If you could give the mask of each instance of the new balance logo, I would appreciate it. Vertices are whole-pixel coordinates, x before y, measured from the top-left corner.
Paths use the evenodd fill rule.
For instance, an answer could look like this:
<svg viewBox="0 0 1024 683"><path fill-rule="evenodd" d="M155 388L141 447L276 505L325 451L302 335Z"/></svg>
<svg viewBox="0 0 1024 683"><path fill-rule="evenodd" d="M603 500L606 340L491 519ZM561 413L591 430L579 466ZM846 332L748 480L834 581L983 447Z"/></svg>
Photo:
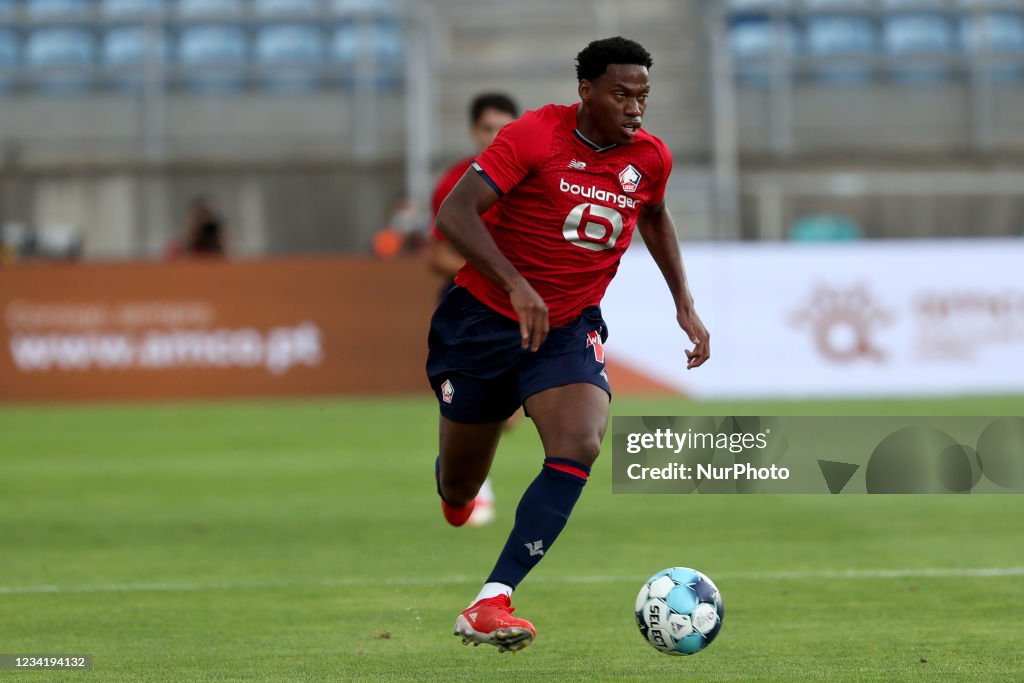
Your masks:
<svg viewBox="0 0 1024 683"><path fill-rule="evenodd" d="M568 168L579 170L586 170L586 164L587 163L573 159L568 163Z"/></svg>
<svg viewBox="0 0 1024 683"><path fill-rule="evenodd" d="M542 540L538 540L531 543L524 544L526 548L530 551L530 556L544 555L543 544Z"/></svg>

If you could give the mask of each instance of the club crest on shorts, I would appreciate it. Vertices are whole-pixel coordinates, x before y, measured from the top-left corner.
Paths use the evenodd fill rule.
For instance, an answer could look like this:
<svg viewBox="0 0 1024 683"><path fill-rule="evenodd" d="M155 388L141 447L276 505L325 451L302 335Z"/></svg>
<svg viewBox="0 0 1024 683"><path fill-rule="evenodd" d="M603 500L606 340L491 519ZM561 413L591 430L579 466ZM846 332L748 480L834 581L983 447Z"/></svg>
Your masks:
<svg viewBox="0 0 1024 683"><path fill-rule="evenodd" d="M618 175L623 192L628 193L634 193L637 189L642 176L636 168L632 164L628 164Z"/></svg>
<svg viewBox="0 0 1024 683"><path fill-rule="evenodd" d="M442 383L441 388L442 400L446 403L451 404L453 400L454 390L453 385L450 380L446 380Z"/></svg>
<svg viewBox="0 0 1024 683"><path fill-rule="evenodd" d="M604 353L603 342L599 331L593 330L588 333L587 338L586 347L589 348L593 347L596 361L604 364Z"/></svg>

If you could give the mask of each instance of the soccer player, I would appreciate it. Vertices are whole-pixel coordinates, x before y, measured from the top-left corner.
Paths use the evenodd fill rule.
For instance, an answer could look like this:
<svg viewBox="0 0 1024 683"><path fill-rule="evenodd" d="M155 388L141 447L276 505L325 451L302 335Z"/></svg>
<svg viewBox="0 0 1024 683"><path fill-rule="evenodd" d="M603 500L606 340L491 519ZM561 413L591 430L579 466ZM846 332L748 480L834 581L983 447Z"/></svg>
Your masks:
<svg viewBox="0 0 1024 683"><path fill-rule="evenodd" d="M514 100L504 93L489 92L477 95L470 103L469 112L470 127L469 132L478 154L483 152L492 142L502 128L518 117L518 108ZM453 286L456 273L465 265L465 260L451 245L434 224L431 228L425 252L426 260L433 271L445 279L442 294ZM435 219L442 202L473 163L475 156L469 156L454 163L439 179L432 194L432 215ZM475 498L473 510L465 523L471 526L481 526L491 523L495 517L493 488L488 477L483 483Z"/></svg>
<svg viewBox="0 0 1024 683"><path fill-rule="evenodd" d="M437 216L437 227L468 261L434 314L429 335L427 372L440 404L440 452L435 469L443 513L449 523L459 526L472 511L474 498L490 468L504 420L522 403L539 432L545 456L541 471L522 496L511 533L480 593L456 619L455 632L466 643L489 643L506 652L525 648L537 636L533 624L512 614L511 593L550 549L565 525L598 456L609 416L610 387L603 363L607 329L598 306L637 227L674 297L676 320L694 346L686 351L688 369L702 365L710 357L709 334L696 312L684 272L674 224L663 200L672 162L667 146L641 128L649 94L650 54L636 42L616 36L591 43L576 56L579 102L572 106L547 105L507 125L450 193ZM486 226L479 215L491 210Z"/></svg>

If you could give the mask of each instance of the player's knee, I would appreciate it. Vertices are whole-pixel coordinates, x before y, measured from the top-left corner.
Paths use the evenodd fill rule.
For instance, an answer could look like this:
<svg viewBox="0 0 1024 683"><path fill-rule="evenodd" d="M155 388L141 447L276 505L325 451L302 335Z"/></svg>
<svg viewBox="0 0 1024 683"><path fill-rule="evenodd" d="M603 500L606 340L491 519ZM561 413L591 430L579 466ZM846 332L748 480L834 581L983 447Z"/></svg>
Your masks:
<svg viewBox="0 0 1024 683"><path fill-rule="evenodd" d="M590 433L568 435L546 453L547 457L556 457L570 459L590 467L598 458L601 448L601 438L598 433Z"/></svg>

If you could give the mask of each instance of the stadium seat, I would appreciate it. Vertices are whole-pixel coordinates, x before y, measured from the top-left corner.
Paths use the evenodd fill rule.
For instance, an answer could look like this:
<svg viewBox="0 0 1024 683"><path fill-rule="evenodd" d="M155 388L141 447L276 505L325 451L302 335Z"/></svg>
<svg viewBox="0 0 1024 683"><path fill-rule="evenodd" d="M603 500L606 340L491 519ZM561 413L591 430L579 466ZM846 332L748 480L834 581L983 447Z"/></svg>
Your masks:
<svg viewBox="0 0 1024 683"><path fill-rule="evenodd" d="M3 71L15 68L18 63L18 45L17 36L13 31L5 29L0 29L0 95L9 91L13 83L13 76Z"/></svg>
<svg viewBox="0 0 1024 683"><path fill-rule="evenodd" d="M25 50L25 65L30 70L37 69L38 73L34 75L34 81L40 90L51 93L80 92L88 87L90 80L89 70L94 62L95 54L95 41L90 31L80 28L61 28L39 28L29 35Z"/></svg>
<svg viewBox="0 0 1024 683"><path fill-rule="evenodd" d="M875 35L872 23L867 17L828 15L810 17L807 22L805 39L806 51L811 57L820 60L813 67L813 72L819 82L841 85L863 83L871 79L872 69L869 61L875 54Z"/></svg>
<svg viewBox="0 0 1024 683"><path fill-rule="evenodd" d="M317 0L255 0L255 9L258 15L266 17L308 16L316 13L318 3Z"/></svg>
<svg viewBox="0 0 1024 683"><path fill-rule="evenodd" d="M148 14L159 13L162 7L161 0L102 0L101 8L104 16L112 18L125 18L136 17Z"/></svg>
<svg viewBox="0 0 1024 683"><path fill-rule="evenodd" d="M941 9L947 6L947 0L882 0L881 4L883 9L890 12L929 10Z"/></svg>
<svg viewBox="0 0 1024 683"><path fill-rule="evenodd" d="M738 81L751 85L767 85L771 78L772 63L771 58L777 42L787 56L791 56L796 52L797 46L796 32L789 21L775 23L762 15L732 21L729 31L729 44L736 63L736 73Z"/></svg>
<svg viewBox="0 0 1024 683"><path fill-rule="evenodd" d="M403 57L404 45L401 28L396 22L377 21L367 23L360 22L343 24L335 30L331 44L331 57L344 67L343 86L350 87L355 85L357 74L357 67L365 58L374 65L374 88L387 89L394 87L399 82L403 66Z"/></svg>
<svg viewBox="0 0 1024 683"><path fill-rule="evenodd" d="M336 14L344 16L359 15L371 15L382 18L399 16L401 9L400 2L396 0L332 0L331 7Z"/></svg>
<svg viewBox="0 0 1024 683"><path fill-rule="evenodd" d="M945 81L950 74L948 66L940 61L942 57L953 54L957 48L953 29L950 23L944 16L936 14L899 14L885 19L883 26L883 42L890 59L890 74L894 80L906 83L933 83ZM914 62L915 57L936 59L931 64L926 61Z"/></svg>
<svg viewBox="0 0 1024 683"><path fill-rule="evenodd" d="M194 89L201 91L233 90L241 86L246 62L246 47L244 30L237 26L203 25L184 29L179 37L178 61L185 70L185 82Z"/></svg>
<svg viewBox="0 0 1024 683"><path fill-rule="evenodd" d="M323 42L320 30L314 25L289 25L271 25L260 30L256 42L256 60L263 69L263 81L270 89L284 91L303 90L315 88L319 81L317 72L323 57Z"/></svg>
<svg viewBox="0 0 1024 683"><path fill-rule="evenodd" d="M871 8L873 4L873 0L803 0L803 6L806 11L810 13L818 12L835 13L853 9L854 10L867 9Z"/></svg>
<svg viewBox="0 0 1024 683"><path fill-rule="evenodd" d="M203 18L214 17L221 18L239 15L242 8L240 0L178 0L177 4L179 15L186 18Z"/></svg>
<svg viewBox="0 0 1024 683"><path fill-rule="evenodd" d="M141 87L143 80L143 72L147 57L147 32L145 28L137 26L116 27L107 31L103 39L102 52L102 64L119 70L112 77L114 84L121 89L135 90ZM163 32L158 32L156 36L157 42L156 48L158 57L161 62L166 63L168 54L167 42Z"/></svg>
<svg viewBox="0 0 1024 683"><path fill-rule="evenodd" d="M74 17L84 16L89 8L86 0L28 0L25 5L29 17L35 19L63 19Z"/></svg>
<svg viewBox="0 0 1024 683"><path fill-rule="evenodd" d="M0 17L5 17L14 13L14 0L0 0Z"/></svg>
<svg viewBox="0 0 1024 683"><path fill-rule="evenodd" d="M731 14L755 12L764 12L775 9L785 10L790 8L793 3L789 0L728 0L726 5L728 10Z"/></svg>
<svg viewBox="0 0 1024 683"><path fill-rule="evenodd" d="M961 39L967 52L974 58L988 54L998 62L987 66L983 73L993 80L999 82L1024 79L1024 14L1005 12L995 12L965 16L961 23ZM1011 58L1011 63L998 63L1000 58Z"/></svg>

